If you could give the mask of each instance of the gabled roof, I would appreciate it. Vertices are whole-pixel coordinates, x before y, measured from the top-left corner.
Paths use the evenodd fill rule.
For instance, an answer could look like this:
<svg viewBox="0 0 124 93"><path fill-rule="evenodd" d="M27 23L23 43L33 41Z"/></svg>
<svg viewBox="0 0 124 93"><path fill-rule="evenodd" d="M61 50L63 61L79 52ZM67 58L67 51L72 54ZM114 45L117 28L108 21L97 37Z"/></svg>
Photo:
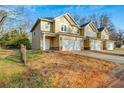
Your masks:
<svg viewBox="0 0 124 93"><path fill-rule="evenodd" d="M99 31L97 32L102 32L105 28L106 27L102 27L97 29Z"/></svg>
<svg viewBox="0 0 124 93"><path fill-rule="evenodd" d="M88 21L90 22L85 23L79 27L83 28L87 27L86 26L91 24L92 26L95 30L97 33L97 28L96 27L92 21Z"/></svg>
<svg viewBox="0 0 124 93"><path fill-rule="evenodd" d="M99 33L100 32L105 31L105 32L109 34L109 33L106 27L102 27L97 29Z"/></svg>
<svg viewBox="0 0 124 93"><path fill-rule="evenodd" d="M90 21L86 23L85 23L80 26L82 28L86 26L90 23Z"/></svg>
<svg viewBox="0 0 124 93"><path fill-rule="evenodd" d="M52 17L41 17L43 18L38 18L32 28L30 32L32 32L40 21L41 20L46 20L51 22L55 19Z"/></svg>
<svg viewBox="0 0 124 93"><path fill-rule="evenodd" d="M54 17L42 17L43 19L54 20Z"/></svg>
<svg viewBox="0 0 124 93"><path fill-rule="evenodd" d="M60 16L54 17L46 17L38 18L38 19L32 28L31 31L32 32L35 28L41 19L42 20L47 20L52 22L52 21L64 16L67 16L74 22L76 26L80 28L80 26L78 24L74 19L69 13L66 13Z"/></svg>
<svg viewBox="0 0 124 93"><path fill-rule="evenodd" d="M34 32L33 31L37 25L40 21L40 19L38 18L32 28L30 32Z"/></svg>
<svg viewBox="0 0 124 93"><path fill-rule="evenodd" d="M70 17L70 18L75 24L76 25L80 28L80 26L79 25L69 13L66 13L62 15L54 18L55 20L61 17L65 16L66 18L66 16Z"/></svg>

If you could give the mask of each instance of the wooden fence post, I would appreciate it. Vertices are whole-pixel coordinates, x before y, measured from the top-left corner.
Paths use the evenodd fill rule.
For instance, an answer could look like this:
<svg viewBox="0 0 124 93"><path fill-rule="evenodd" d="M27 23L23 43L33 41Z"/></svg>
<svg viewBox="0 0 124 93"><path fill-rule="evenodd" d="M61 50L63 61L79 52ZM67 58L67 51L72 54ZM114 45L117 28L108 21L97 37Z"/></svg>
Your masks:
<svg viewBox="0 0 124 93"><path fill-rule="evenodd" d="M20 58L21 62L23 62L26 66L26 47L22 44L20 44Z"/></svg>

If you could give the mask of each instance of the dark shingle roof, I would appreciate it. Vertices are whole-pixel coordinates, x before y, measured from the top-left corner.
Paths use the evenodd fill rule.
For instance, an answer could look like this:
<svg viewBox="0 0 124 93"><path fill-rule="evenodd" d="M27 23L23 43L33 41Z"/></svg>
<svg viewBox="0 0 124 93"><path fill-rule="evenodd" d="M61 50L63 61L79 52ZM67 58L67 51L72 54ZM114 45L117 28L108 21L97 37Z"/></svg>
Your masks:
<svg viewBox="0 0 124 93"><path fill-rule="evenodd" d="M89 24L91 21L88 22L80 26L82 28Z"/></svg>
<svg viewBox="0 0 124 93"><path fill-rule="evenodd" d="M55 18L53 17L42 17L42 18L50 20L53 20Z"/></svg>
<svg viewBox="0 0 124 93"><path fill-rule="evenodd" d="M105 28L106 27L103 27L96 29L100 32L102 32Z"/></svg>

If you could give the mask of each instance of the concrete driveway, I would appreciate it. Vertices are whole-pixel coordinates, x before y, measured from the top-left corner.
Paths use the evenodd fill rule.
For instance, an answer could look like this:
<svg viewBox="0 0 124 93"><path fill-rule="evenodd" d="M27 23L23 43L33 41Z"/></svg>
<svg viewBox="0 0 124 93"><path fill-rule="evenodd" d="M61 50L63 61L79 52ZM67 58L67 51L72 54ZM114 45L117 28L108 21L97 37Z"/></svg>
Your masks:
<svg viewBox="0 0 124 93"><path fill-rule="evenodd" d="M73 53L82 55L96 58L108 61L116 62L117 63L124 64L124 57L122 56L111 55L109 54L97 53L90 51L73 51Z"/></svg>

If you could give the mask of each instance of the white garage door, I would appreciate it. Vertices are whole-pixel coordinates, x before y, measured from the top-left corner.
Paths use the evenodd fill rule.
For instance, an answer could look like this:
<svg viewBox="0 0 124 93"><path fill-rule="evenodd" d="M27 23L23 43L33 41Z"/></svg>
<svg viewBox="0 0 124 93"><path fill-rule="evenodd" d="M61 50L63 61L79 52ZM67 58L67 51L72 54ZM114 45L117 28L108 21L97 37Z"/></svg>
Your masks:
<svg viewBox="0 0 124 93"><path fill-rule="evenodd" d="M96 45L95 50L101 50L102 45L101 42L102 41L97 41L95 45Z"/></svg>
<svg viewBox="0 0 124 93"><path fill-rule="evenodd" d="M49 50L50 48L50 39L45 39L45 50Z"/></svg>
<svg viewBox="0 0 124 93"><path fill-rule="evenodd" d="M96 41L92 40L90 42L90 48L91 50L95 50L95 42Z"/></svg>
<svg viewBox="0 0 124 93"><path fill-rule="evenodd" d="M101 45L102 47L101 42L102 41L92 40L91 40L90 45L90 49L93 50L101 50Z"/></svg>
<svg viewBox="0 0 124 93"><path fill-rule="evenodd" d="M107 50L113 50L114 46L113 43L108 43L107 46Z"/></svg>
<svg viewBox="0 0 124 93"><path fill-rule="evenodd" d="M78 40L63 40L63 45L62 43L63 47L63 51L67 51L76 50L81 50L81 39L80 41Z"/></svg>

